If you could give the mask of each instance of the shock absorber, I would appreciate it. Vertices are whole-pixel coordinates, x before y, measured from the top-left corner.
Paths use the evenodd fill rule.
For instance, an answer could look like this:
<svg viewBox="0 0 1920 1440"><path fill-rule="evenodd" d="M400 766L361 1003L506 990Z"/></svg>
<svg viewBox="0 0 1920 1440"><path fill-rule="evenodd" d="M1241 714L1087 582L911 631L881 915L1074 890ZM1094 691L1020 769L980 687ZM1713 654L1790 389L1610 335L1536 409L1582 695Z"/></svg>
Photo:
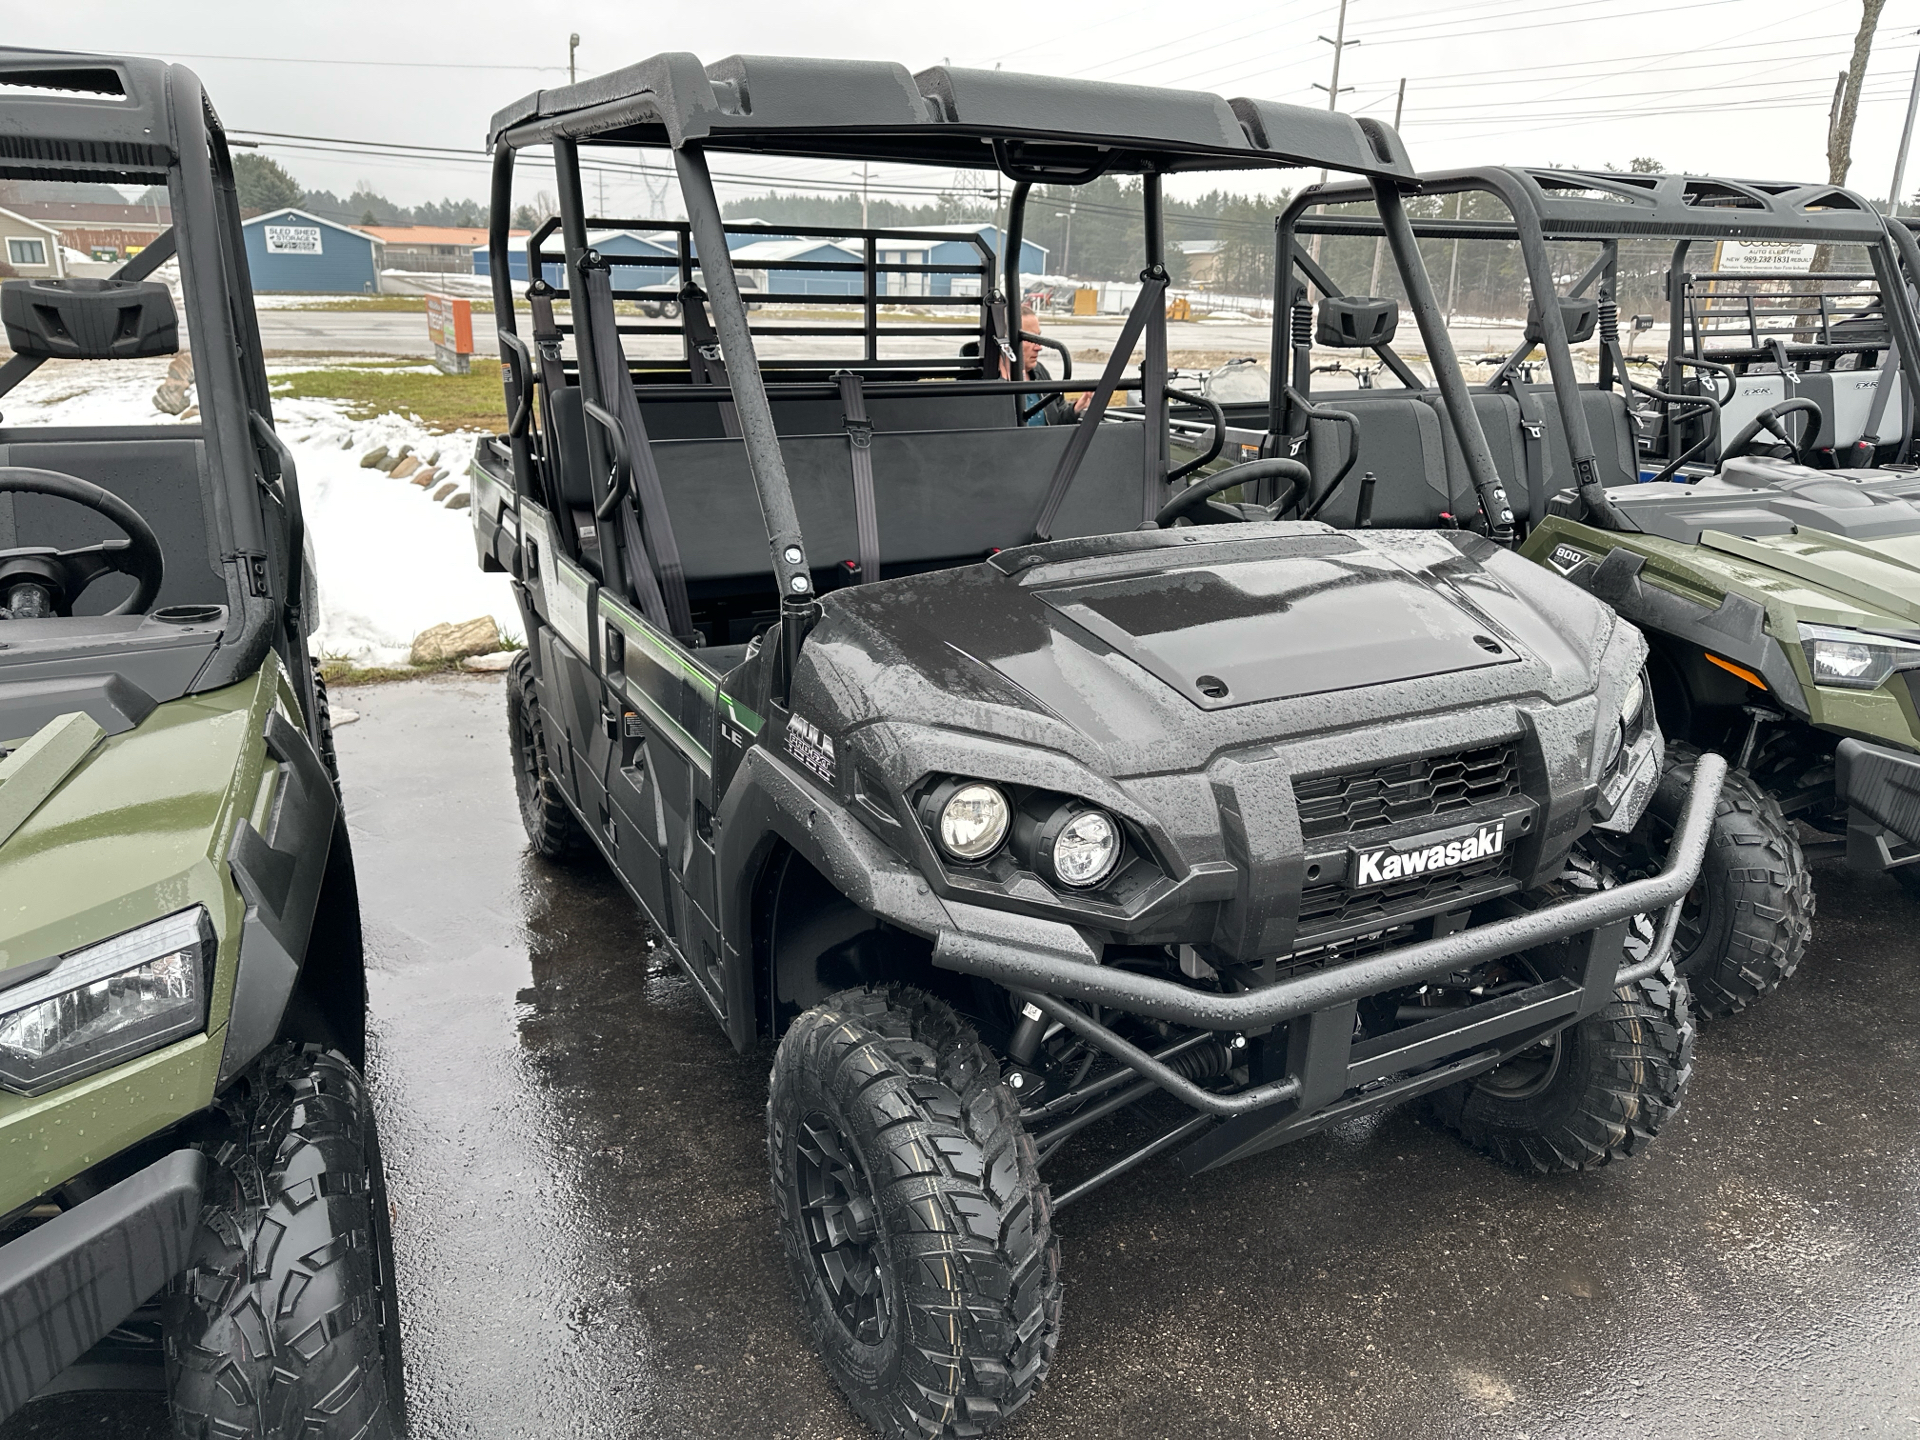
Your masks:
<svg viewBox="0 0 1920 1440"><path fill-rule="evenodd" d="M1597 320L1600 337L1603 345L1610 347L1618 344L1620 339L1618 325L1618 306L1610 296L1604 296L1599 301L1597 307Z"/></svg>

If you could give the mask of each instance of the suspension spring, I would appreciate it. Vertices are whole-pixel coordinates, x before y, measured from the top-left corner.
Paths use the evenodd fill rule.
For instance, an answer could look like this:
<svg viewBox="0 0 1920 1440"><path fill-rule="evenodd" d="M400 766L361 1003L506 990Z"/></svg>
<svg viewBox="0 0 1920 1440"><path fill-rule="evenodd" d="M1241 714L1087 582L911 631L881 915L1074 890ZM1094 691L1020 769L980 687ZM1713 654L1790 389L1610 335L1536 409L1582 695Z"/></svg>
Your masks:
<svg viewBox="0 0 1920 1440"><path fill-rule="evenodd" d="M1598 303L1597 309L1598 327L1603 344L1612 345L1619 343L1618 314L1618 305L1610 298L1603 298Z"/></svg>

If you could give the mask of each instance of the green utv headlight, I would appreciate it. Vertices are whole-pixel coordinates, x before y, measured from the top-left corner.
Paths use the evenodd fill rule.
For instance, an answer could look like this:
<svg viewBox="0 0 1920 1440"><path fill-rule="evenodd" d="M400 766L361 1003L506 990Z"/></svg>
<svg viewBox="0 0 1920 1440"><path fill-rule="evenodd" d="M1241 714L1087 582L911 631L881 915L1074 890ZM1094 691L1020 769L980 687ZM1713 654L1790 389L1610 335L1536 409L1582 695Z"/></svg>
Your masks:
<svg viewBox="0 0 1920 1440"><path fill-rule="evenodd" d="M1801 644L1816 685L1865 690L1876 689L1898 670L1920 667L1920 643L1851 629L1802 623L1799 627Z"/></svg>
<svg viewBox="0 0 1920 1440"><path fill-rule="evenodd" d="M37 1095L205 1029L216 938L205 907L197 906L63 956L53 968L26 982L0 990L0 1087L25 1096Z"/></svg>

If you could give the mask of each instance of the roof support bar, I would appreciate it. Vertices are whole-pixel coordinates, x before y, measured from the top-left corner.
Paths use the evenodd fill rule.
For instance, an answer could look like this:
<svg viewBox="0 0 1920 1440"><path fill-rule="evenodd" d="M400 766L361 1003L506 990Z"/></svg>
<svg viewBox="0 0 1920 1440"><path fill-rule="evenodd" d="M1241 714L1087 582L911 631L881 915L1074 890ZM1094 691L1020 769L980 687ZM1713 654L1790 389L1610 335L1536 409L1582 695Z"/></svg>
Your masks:
<svg viewBox="0 0 1920 1440"><path fill-rule="evenodd" d="M690 147L674 149L674 160L722 352L732 384L746 452L771 550L781 600L784 665L780 684L784 693L802 642L819 613L790 484L726 238L720 208L703 152Z"/></svg>
<svg viewBox="0 0 1920 1440"><path fill-rule="evenodd" d="M1435 379L1445 404L1493 539L1511 544L1515 518L1456 357L1446 322L1427 281L1423 262L1398 189L1391 181L1379 180L1372 187L1397 269L1401 275L1418 328L1426 344ZM1548 306L1551 323L1559 325L1558 307Z"/></svg>

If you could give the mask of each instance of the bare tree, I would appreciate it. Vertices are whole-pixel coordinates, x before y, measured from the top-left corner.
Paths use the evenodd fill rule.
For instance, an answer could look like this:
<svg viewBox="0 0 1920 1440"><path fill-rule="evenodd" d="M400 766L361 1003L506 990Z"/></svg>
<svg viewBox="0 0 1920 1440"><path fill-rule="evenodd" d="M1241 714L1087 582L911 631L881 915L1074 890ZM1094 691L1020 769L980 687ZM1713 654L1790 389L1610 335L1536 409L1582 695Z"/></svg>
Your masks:
<svg viewBox="0 0 1920 1440"><path fill-rule="evenodd" d="M1861 91L1874 37L1886 0L1863 0L1863 15L1856 37L1847 74L1844 97L1828 138L1829 184L1844 185L1852 162L1851 145Z"/></svg>

